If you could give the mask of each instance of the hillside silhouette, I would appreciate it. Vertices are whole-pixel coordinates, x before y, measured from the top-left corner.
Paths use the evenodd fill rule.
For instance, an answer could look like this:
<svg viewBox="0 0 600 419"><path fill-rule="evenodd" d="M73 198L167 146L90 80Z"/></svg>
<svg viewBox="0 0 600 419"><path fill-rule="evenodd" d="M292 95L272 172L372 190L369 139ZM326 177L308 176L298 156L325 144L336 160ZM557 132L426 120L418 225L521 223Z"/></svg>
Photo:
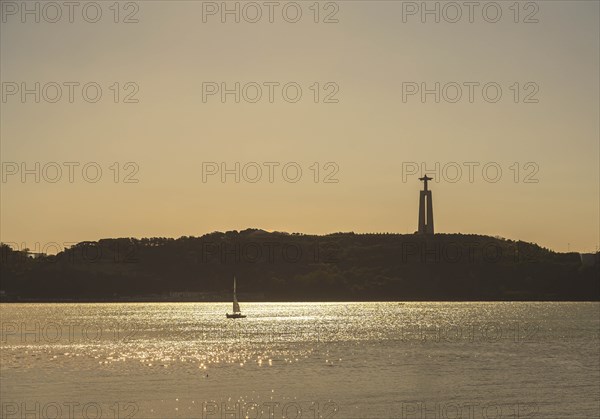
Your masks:
<svg viewBox="0 0 600 419"><path fill-rule="evenodd" d="M199 237L163 238L121 238L79 243L53 256L32 254L26 250L16 250L6 244L1 245L0 288L3 301L226 301L230 297L233 274L238 277L238 293L242 299L262 301L394 301L444 300L453 301L535 300L600 300L599 265L583 265L579 253L557 253L530 243L480 235L440 234L429 236L410 234L370 234L338 233L320 236L247 229L243 231L216 232Z"/></svg>

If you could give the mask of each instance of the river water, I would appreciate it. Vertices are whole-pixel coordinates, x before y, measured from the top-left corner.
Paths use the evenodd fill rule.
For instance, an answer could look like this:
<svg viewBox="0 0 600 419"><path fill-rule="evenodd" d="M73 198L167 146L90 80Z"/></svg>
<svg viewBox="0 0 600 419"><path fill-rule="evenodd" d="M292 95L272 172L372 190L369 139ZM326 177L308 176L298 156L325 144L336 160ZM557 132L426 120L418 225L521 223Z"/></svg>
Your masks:
<svg viewBox="0 0 600 419"><path fill-rule="evenodd" d="M239 417L308 418L495 418L600 418L600 303L491 302L481 303L422 302L418 303L242 303L247 319L225 319L232 304L216 303L4 304L0 305L1 326L0 381L1 416L7 418L35 417L142 418L235 418Z"/></svg>

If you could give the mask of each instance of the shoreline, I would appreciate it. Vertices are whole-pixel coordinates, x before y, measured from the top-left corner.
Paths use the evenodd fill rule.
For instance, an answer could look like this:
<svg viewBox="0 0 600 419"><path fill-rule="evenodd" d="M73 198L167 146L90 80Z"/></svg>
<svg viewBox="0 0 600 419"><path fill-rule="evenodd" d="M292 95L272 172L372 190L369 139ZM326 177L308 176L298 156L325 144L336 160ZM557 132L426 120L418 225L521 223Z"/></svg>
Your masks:
<svg viewBox="0 0 600 419"><path fill-rule="evenodd" d="M335 300L329 299L325 300L307 299L304 300L275 299L271 300L253 300L241 301L240 304L254 303L276 303L280 304L291 303L391 303L427 303L431 302L450 303L490 303L494 302L515 303L530 303L534 302L545 303L549 302L600 303L599 299L582 299L578 300L572 299L488 299L484 300L478 299L453 299L455 300L437 299L383 300L379 299L367 300ZM139 298L133 298L129 299L8 299L0 300L0 304L11 304L28 303L37 304L41 303L54 304L64 303L65 304L80 303L84 304L107 303L216 303L231 304L231 300L207 300L163 299L151 298L147 299Z"/></svg>

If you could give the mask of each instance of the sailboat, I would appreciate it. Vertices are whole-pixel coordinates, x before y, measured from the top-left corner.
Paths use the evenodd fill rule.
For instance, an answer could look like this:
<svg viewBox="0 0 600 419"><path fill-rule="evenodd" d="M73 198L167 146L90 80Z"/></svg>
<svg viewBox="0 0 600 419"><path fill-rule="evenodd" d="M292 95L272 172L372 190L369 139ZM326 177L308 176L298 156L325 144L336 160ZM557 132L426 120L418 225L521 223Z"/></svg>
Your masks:
<svg viewBox="0 0 600 419"><path fill-rule="evenodd" d="M234 275L233 288L233 314L226 313L226 317L229 318L246 318L246 315L242 315L239 304L237 300L236 289L236 279Z"/></svg>

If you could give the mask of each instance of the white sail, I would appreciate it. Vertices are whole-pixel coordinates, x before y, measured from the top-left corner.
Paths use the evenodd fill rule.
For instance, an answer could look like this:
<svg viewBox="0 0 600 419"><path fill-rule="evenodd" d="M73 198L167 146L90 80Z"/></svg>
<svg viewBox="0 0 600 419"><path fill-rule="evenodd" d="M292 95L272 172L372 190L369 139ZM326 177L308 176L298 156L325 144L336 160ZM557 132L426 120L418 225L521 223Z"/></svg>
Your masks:
<svg viewBox="0 0 600 419"><path fill-rule="evenodd" d="M239 304L237 300L236 289L236 279L234 275L233 299L233 311L234 313L238 313L241 312Z"/></svg>

